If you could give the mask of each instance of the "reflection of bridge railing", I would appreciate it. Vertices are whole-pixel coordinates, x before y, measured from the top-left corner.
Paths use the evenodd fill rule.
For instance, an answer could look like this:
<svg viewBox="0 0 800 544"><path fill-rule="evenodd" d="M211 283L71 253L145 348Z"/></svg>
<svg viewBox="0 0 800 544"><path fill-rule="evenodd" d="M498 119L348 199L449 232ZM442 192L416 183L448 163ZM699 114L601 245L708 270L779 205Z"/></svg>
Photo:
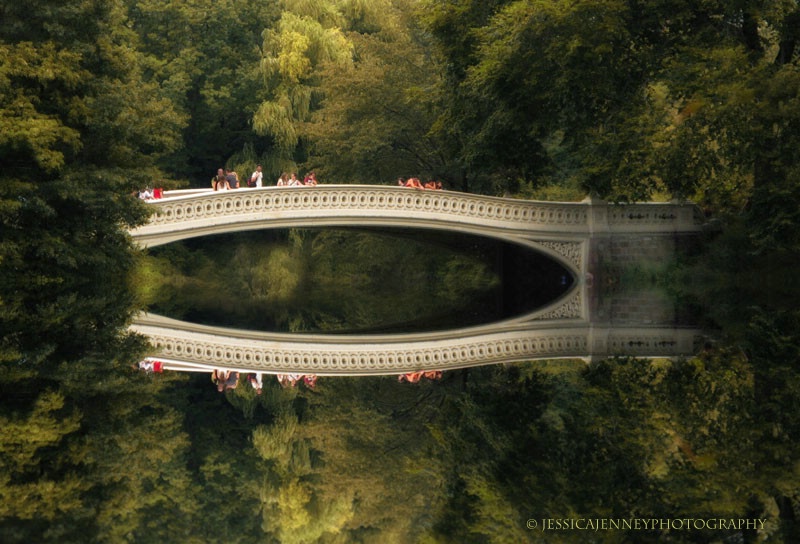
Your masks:
<svg viewBox="0 0 800 544"><path fill-rule="evenodd" d="M481 365L541 359L580 358L585 359L623 355L643 357L671 357L692 355L696 351L697 331L671 328L619 328L595 327L585 323L501 323L466 329L436 333L373 336L349 336L264 333L198 325L152 315L145 315L137 319L132 329L149 337L158 352L158 357L171 361L179 361L189 369L224 367L242 372L307 373L322 375L361 375L398 374L427 369L447 370Z"/></svg>
<svg viewBox="0 0 800 544"><path fill-rule="evenodd" d="M538 359L603 357L620 354L650 357L692 355L697 331L667 328L609 328L595 325L587 307L591 240L611 235L668 235L700 231L701 225L695 205L658 203L614 205L594 200L572 203L540 202L482 196L446 191L420 190L387 186L322 185L314 187L273 187L227 191L194 190L167 193L165 198L151 202L156 209L149 223L132 231L132 235L142 246L153 246L181 239L233 231L272 228L334 226L368 226L441 229L491 237L526 246L553 257L570 270L576 281L569 293L545 309L499 323L467 329L415 335L359 336L272 334L201 326L154 316L141 316L131 328L148 336L161 357L188 368L222 367L244 371L315 373L321 375L395 374L433 368L442 370L496 363Z"/></svg>

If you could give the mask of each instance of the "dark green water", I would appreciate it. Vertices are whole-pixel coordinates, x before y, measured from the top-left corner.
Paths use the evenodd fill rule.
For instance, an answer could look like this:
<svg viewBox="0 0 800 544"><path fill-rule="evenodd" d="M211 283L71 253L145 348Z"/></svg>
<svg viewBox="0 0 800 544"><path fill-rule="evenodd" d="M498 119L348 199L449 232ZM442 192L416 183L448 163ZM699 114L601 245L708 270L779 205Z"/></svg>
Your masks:
<svg viewBox="0 0 800 544"><path fill-rule="evenodd" d="M524 247L466 235L416 230L296 229L259 231L203 237L152 249L146 263L148 282L154 286L145 295L152 312L197 323L276 332L393 333L444 330L498 321L542 307L564 294L574 281L570 273L554 260Z"/></svg>

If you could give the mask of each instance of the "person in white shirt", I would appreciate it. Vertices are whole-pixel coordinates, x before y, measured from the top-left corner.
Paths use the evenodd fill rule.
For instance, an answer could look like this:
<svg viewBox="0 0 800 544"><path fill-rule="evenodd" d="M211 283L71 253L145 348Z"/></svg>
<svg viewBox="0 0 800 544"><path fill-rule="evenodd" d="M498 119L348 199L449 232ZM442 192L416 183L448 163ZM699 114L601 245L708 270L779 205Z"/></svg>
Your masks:
<svg viewBox="0 0 800 544"><path fill-rule="evenodd" d="M262 187L263 179L262 167L259 163L256 168L256 169L251 176L248 185L250 187Z"/></svg>

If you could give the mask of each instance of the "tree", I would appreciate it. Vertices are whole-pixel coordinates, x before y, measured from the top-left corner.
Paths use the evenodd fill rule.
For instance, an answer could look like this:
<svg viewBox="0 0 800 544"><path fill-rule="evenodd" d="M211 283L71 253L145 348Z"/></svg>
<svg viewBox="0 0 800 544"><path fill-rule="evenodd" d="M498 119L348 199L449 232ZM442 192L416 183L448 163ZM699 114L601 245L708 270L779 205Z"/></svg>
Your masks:
<svg viewBox="0 0 800 544"><path fill-rule="evenodd" d="M488 4L468 1L449 3L427 1L430 15L426 19L449 65L440 126L448 127L454 154L462 158L468 171L478 165L488 167L489 173L510 169L514 176L537 179L541 182L576 177L588 189L613 199L645 199L657 193L698 199L712 208L726 206L733 197L740 206L756 179L783 178L794 166L789 154L776 153L776 147L790 141L796 131L794 116L776 115L790 95L776 90L791 89L796 55L794 41L797 6L795 2L712 2L694 6L668 1L645 5L624 0L543 3L520 0ZM510 147L505 136L518 143Z"/></svg>
<svg viewBox="0 0 800 544"><path fill-rule="evenodd" d="M270 140L255 136L251 123L252 117L264 96L259 68L261 35L265 28L271 28L277 16L274 3L237 0L184 2L127 1L132 27L136 31L138 49L145 55L149 78L159 85L161 94L168 98L188 120L182 134L182 146L161 161L162 166L175 177L185 177L204 186L219 167L225 166L249 173L271 148ZM228 159L247 149L253 150L249 162Z"/></svg>
<svg viewBox="0 0 800 544"><path fill-rule="evenodd" d="M63 466L58 459L48 454L48 450L55 449L66 437L80 428L80 414L74 411L61 418L59 412L64 408L65 398L53 390L45 391L35 400L31 412L23 416L18 413L10 417L0 416L1 431L0 438L0 519L9 520L38 520L43 519L51 521L56 518L79 514L84 506L80 495L89 487L75 472L75 466ZM10 536L15 532L10 528L0 532Z"/></svg>
<svg viewBox="0 0 800 544"><path fill-rule="evenodd" d="M126 282L137 255L126 230L144 221L148 212L131 192L161 178L157 160L176 148L184 119L145 75L144 59L137 51L122 2L85 1L67 4L43 0L24 5L5 2L0 5L0 152L4 166L0 174L0 338L0 358L4 375L2 416L6 429L21 431L20 425L30 425L26 431L3 441L3 494L14 493L2 515L5 541L85 541L101 533L113 540L115 529L131 530L138 522L113 523L128 515L135 518L147 507L146 500L132 506L111 491L122 468L105 464L103 448L120 439L117 427L96 412L119 415L108 386L127 382L120 371L143 355L146 343L126 330L131 316L137 309ZM122 510L96 524L92 513L113 511L118 507L130 511L116 518ZM157 479L144 478L138 483L164 490ZM113 461L129 464L133 457L119 454ZM135 502L142 496L122 493Z"/></svg>
<svg viewBox="0 0 800 544"><path fill-rule="evenodd" d="M353 30L345 34L355 48L353 64L344 67L333 64L324 65L320 73L325 93L319 108L301 128L309 141L308 167L320 173L324 179L339 182L392 183L399 177L416 176L425 179L439 179L453 183L455 167L436 138L430 133L435 117L435 92L440 70L433 56L427 33L419 25L414 12L415 2L370 2L370 11L382 14L379 21L369 32ZM341 148L348 149L348 153L341 153Z"/></svg>
<svg viewBox="0 0 800 544"><path fill-rule="evenodd" d="M284 2L279 21L274 28L268 28L264 34L261 69L267 88L267 97L262 101L253 117L253 127L256 133L270 136L275 143L278 156L274 165L280 169L271 173L294 168L294 164L300 158L297 154L300 141L298 123L306 121L317 106L324 90L320 85L318 70L325 62L346 68L352 61L352 44L346 39L340 27L347 24L346 15L343 11L344 3L333 0L316 0L311 2L293 1Z"/></svg>

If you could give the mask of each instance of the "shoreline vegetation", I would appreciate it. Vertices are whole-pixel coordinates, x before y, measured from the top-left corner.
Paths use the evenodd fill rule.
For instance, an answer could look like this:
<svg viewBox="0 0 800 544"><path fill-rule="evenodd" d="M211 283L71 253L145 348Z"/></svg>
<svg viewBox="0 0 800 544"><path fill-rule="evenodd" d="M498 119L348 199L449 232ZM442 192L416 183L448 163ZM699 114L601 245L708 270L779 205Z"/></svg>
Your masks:
<svg viewBox="0 0 800 544"><path fill-rule="evenodd" d="M658 529L594 533L603 542L798 542L800 508L800 310L796 272L800 249L800 63L798 2L536 2L529 0L319 0L275 2L151 1L64 2L45 0L0 5L0 437L0 542L168 542L396 543L536 542L530 519L758 519L759 527L673 531ZM401 176L440 180L447 190L542 199L579 199L589 194L612 201L689 199L700 205L711 225L699 245L667 266L607 267L617 289L659 287L713 335L697 356L684 360L554 361L474 368L411 384L392 377L320 379L314 388L282 388L275 380L265 380L261 396L244 387L218 394L206 375L146 374L130 368L148 352L144 340L127 332L131 317L156 297L159 275L179 286L197 255L189 250L145 255L133 246L126 230L147 220L148 208L131 194L144 187L205 187L220 167L245 178L261 164L266 185L284 172L315 172L321 183L389 183ZM261 279L291 293L307 275L298 268L308 244L336 242L336 235L293 233L291 248L262 248ZM366 258L391 268L384 241L363 241L347 248L352 266ZM464 266L484 286L497 281L491 266L454 258L442 266L458 276ZM548 533L552 542L583 542L580 530ZM442 297L469 298L474 292L467 282ZM319 281L336 279L332 261Z"/></svg>

